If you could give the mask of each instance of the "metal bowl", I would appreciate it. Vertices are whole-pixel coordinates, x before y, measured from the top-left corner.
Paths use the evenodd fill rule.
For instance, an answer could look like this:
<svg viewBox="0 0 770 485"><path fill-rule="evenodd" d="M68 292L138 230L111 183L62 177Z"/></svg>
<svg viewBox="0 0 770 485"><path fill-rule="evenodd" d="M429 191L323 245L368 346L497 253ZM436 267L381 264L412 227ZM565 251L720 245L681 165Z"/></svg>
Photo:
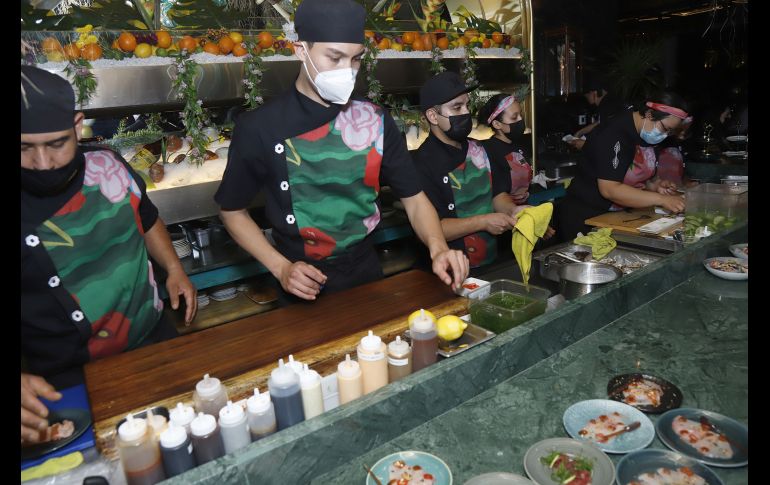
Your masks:
<svg viewBox="0 0 770 485"><path fill-rule="evenodd" d="M614 281L622 276L622 271L612 265L594 262L583 262L579 263L572 263L565 265L560 268L558 273L560 282L560 292L564 298L568 300L576 298L589 293L598 287L607 283Z"/></svg>
<svg viewBox="0 0 770 485"><path fill-rule="evenodd" d="M577 175L577 162L567 162L561 163L554 167L546 168L545 173L547 178L552 179L556 178L559 179L571 177Z"/></svg>

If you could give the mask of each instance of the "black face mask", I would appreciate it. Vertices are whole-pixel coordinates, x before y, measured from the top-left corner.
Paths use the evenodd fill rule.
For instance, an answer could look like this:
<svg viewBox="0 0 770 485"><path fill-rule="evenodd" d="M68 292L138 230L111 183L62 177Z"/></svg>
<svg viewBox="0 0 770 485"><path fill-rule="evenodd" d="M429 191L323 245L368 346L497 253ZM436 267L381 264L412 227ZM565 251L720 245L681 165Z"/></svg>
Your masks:
<svg viewBox="0 0 770 485"><path fill-rule="evenodd" d="M63 192L72 183L81 167L83 166L84 158L78 154L70 163L60 168L47 170L35 170L27 169L22 167L20 181L22 189L30 193L40 197L57 195Z"/></svg>
<svg viewBox="0 0 770 485"><path fill-rule="evenodd" d="M508 125L509 129L509 133L505 134L510 140L515 140L521 137L524 133L525 128L523 119L513 123L500 123L503 124Z"/></svg>
<svg viewBox="0 0 770 485"><path fill-rule="evenodd" d="M470 113L466 114L446 117L442 114L436 113L448 119L450 123L450 129L444 132L450 139L459 142L465 141L472 130L472 118Z"/></svg>

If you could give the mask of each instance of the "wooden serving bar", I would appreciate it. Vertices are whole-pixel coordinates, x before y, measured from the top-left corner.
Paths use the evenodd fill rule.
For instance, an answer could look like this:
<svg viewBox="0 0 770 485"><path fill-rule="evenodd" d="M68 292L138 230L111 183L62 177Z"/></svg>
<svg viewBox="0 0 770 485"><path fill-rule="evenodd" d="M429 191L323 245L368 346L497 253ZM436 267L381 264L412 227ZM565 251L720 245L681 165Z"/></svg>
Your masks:
<svg viewBox="0 0 770 485"><path fill-rule="evenodd" d="M324 376L333 373L346 352L354 355L359 340L370 328L387 343L407 328L407 316L418 308L429 309L437 316L467 313L468 300L455 294L434 275L420 271L413 270L342 292L319 297L318 301L291 305L268 313L257 315L87 364L85 368L85 377L92 413L97 446L104 455L116 459L115 426L128 414L160 405L170 409L178 402L191 404L195 384L207 373L222 380L232 400L236 401L251 396L256 385L264 392L270 373L280 359L291 354Z"/></svg>

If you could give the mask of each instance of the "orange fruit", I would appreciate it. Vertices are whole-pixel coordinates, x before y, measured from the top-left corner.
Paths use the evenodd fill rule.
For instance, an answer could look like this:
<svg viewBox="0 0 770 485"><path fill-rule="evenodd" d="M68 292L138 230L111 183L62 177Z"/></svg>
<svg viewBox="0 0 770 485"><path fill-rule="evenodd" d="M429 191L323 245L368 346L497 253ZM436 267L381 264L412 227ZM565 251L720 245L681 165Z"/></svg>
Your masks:
<svg viewBox="0 0 770 485"><path fill-rule="evenodd" d="M236 43L232 50L232 54L237 57L245 56L248 52L246 48L244 48L242 44L238 43L237 45Z"/></svg>
<svg viewBox="0 0 770 485"><path fill-rule="evenodd" d="M503 41L503 34L500 32L494 32L492 35L492 40L494 43L501 44Z"/></svg>
<svg viewBox="0 0 770 485"><path fill-rule="evenodd" d="M221 53L219 46L216 43L212 42L207 42L207 43L203 45L203 51L211 54L218 55Z"/></svg>
<svg viewBox="0 0 770 485"><path fill-rule="evenodd" d="M476 29L466 29L463 34L463 35L466 39L470 41L472 39L476 37L478 37L479 33Z"/></svg>
<svg viewBox="0 0 770 485"><path fill-rule="evenodd" d="M260 32L257 38L259 47L266 49L272 47L274 41L273 37L271 33L266 31L262 31L264 32Z"/></svg>
<svg viewBox="0 0 770 485"><path fill-rule="evenodd" d="M402 37L403 43L406 44L412 44L416 39L418 35L417 33L413 31L408 31L410 32L405 32Z"/></svg>
<svg viewBox="0 0 770 485"><path fill-rule="evenodd" d="M178 45L181 50L186 50L190 52L194 51L197 47L198 43L192 36L187 35L178 41Z"/></svg>
<svg viewBox="0 0 770 485"><path fill-rule="evenodd" d="M482 47L485 48L490 48L491 46L491 40L489 39L484 39L482 43Z"/></svg>
<svg viewBox="0 0 770 485"><path fill-rule="evenodd" d="M391 42L388 38L384 38L378 43L378 48L381 50L389 49L391 46Z"/></svg>
<svg viewBox="0 0 770 485"><path fill-rule="evenodd" d="M436 44L440 49L444 50L449 48L449 40L447 37L443 37L439 39L438 39Z"/></svg>
<svg viewBox="0 0 770 485"><path fill-rule="evenodd" d="M94 43L85 45L81 52L81 58L91 61L101 58L103 53L102 48L97 44Z"/></svg>
<svg viewBox="0 0 770 485"><path fill-rule="evenodd" d="M156 41L157 47L166 48L170 47L172 43L172 38L169 32L161 30L156 32L157 43Z"/></svg>
<svg viewBox="0 0 770 485"><path fill-rule="evenodd" d="M375 34L373 31L369 30L365 30L365 37L368 38L373 39L375 38Z"/></svg>
<svg viewBox="0 0 770 485"><path fill-rule="evenodd" d="M223 36L220 40L218 44L219 49L223 55L227 55L232 51L235 44L232 39L228 36Z"/></svg>
<svg viewBox="0 0 770 485"><path fill-rule="evenodd" d="M414 51L418 51L427 50L423 42L421 37L417 37L412 44L412 48Z"/></svg>
<svg viewBox="0 0 770 485"><path fill-rule="evenodd" d="M41 46L43 53L54 52L54 51L63 52L63 48L60 42L54 37L48 37L42 41Z"/></svg>
<svg viewBox="0 0 770 485"><path fill-rule="evenodd" d="M295 50L292 42L286 42L285 47L285 48L289 49L293 54Z"/></svg>
<svg viewBox="0 0 770 485"><path fill-rule="evenodd" d="M427 33L422 35L422 41L424 48L424 50L431 50L433 46L435 43L435 36L436 35Z"/></svg>
<svg viewBox="0 0 770 485"><path fill-rule="evenodd" d="M230 32L228 35L233 41L236 45L242 43L243 41L243 35L239 32Z"/></svg>
<svg viewBox="0 0 770 485"><path fill-rule="evenodd" d="M64 48L64 54L67 59L72 60L76 59L80 57L80 49L75 43L69 43Z"/></svg>
<svg viewBox="0 0 770 485"><path fill-rule="evenodd" d="M128 32L124 32L120 34L118 40L118 44L120 49L126 52L133 52L137 45L136 39L134 35Z"/></svg>
<svg viewBox="0 0 770 485"><path fill-rule="evenodd" d="M469 40L468 39L464 37L460 37L458 40L458 45L461 46L465 46L469 44Z"/></svg>

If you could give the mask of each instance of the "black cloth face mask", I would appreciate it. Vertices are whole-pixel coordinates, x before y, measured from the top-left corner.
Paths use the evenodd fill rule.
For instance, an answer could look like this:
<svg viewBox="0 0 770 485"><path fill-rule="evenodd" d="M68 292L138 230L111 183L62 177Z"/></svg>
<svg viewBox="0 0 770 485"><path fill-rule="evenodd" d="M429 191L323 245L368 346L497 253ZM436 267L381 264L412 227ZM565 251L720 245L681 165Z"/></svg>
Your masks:
<svg viewBox="0 0 770 485"><path fill-rule="evenodd" d="M462 142L467 139L468 136L472 130L472 117L470 113L452 116L446 116L436 111L437 114L448 119L450 123L450 129L443 132L451 139L458 142Z"/></svg>
<svg viewBox="0 0 770 485"><path fill-rule="evenodd" d="M509 129L509 133L505 134L510 140L515 140L521 137L524 133L525 128L524 123L523 119L513 123L507 123L499 122L504 125L508 125Z"/></svg>
<svg viewBox="0 0 770 485"><path fill-rule="evenodd" d="M22 189L32 194L40 197L56 195L63 192L72 182L83 165L84 159L79 153L70 163L60 168L47 170L32 170L21 167L21 174L20 181Z"/></svg>

